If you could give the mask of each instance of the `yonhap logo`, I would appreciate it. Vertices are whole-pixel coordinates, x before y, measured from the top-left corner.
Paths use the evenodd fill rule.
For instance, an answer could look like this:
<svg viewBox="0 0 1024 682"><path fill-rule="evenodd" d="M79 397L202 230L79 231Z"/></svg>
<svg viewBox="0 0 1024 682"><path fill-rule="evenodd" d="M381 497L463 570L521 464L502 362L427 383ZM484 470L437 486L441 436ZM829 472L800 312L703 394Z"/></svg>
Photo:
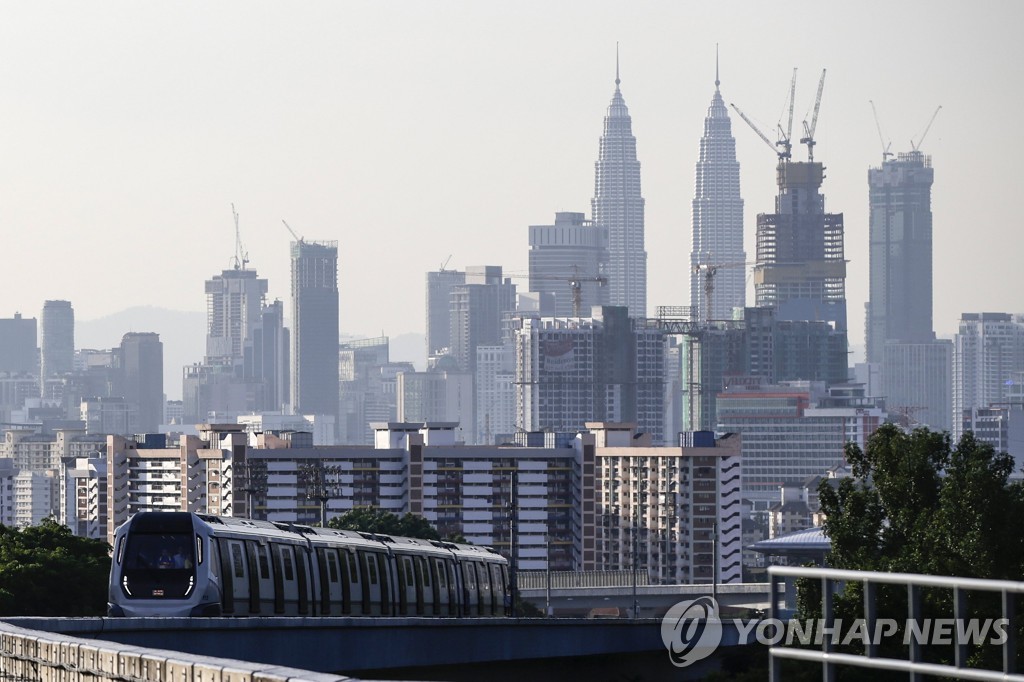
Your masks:
<svg viewBox="0 0 1024 682"><path fill-rule="evenodd" d="M712 597L701 597L691 601L680 602L672 606L664 616L661 627L662 640L669 653L672 664L678 667L686 667L711 655L721 643L722 635L722 627L719 619L717 602Z"/></svg>

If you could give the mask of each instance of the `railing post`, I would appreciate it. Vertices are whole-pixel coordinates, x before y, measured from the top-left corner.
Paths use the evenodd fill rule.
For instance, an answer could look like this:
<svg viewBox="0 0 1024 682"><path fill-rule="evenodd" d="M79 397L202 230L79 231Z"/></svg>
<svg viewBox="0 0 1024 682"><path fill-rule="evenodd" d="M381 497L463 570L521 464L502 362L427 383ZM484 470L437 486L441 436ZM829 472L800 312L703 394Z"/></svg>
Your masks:
<svg viewBox="0 0 1024 682"><path fill-rule="evenodd" d="M966 594L964 590L959 587L953 587L954 645L954 663L957 668L964 668L967 664L968 649L966 637L960 637L960 633L963 632L966 624L967 614Z"/></svg>
<svg viewBox="0 0 1024 682"><path fill-rule="evenodd" d="M918 624L921 619L921 600L920 587L913 584L907 584L908 613L908 622L907 627L910 627L910 621ZM917 637L911 636L909 644L909 660L913 663L921 662L921 646ZM920 682L924 677L919 673L912 671L909 678L911 682Z"/></svg>
<svg viewBox="0 0 1024 682"><path fill-rule="evenodd" d="M878 644L875 640L874 636L877 618L877 585L869 581L864 581L863 585L864 595L864 604L865 622L868 640L865 643L865 655L872 658L878 656Z"/></svg>
<svg viewBox="0 0 1024 682"><path fill-rule="evenodd" d="M769 594L770 608L769 615L771 619L778 619L779 611L779 605L778 588L783 581L777 576L773 574L769 571ZM769 682L782 682L782 660L771 653L771 648L769 648L770 667L769 676Z"/></svg>
<svg viewBox="0 0 1024 682"><path fill-rule="evenodd" d="M1017 671L1016 660L1017 655L1016 648L1015 598L1016 594L1004 589L1002 592L1002 615L1007 624L1006 631L1006 635L1007 639L1002 648L1003 660L1003 673L1014 673Z"/></svg>
<svg viewBox="0 0 1024 682"><path fill-rule="evenodd" d="M832 580L827 577L822 577L822 609L823 625L822 650L824 654L833 651L832 643L834 623L834 615L833 600L834 584ZM823 682L836 682L836 668L827 658L822 664Z"/></svg>

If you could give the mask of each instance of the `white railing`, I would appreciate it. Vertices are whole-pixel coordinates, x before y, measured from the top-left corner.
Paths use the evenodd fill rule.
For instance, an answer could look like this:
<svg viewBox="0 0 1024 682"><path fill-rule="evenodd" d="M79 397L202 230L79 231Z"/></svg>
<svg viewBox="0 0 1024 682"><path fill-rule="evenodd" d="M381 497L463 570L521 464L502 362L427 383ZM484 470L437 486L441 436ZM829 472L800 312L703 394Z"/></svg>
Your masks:
<svg viewBox="0 0 1024 682"><path fill-rule="evenodd" d="M771 682L782 682L782 659L821 663L823 682L835 682L838 667L849 667L907 672L909 681L918 682L927 675L965 680L1024 682L1024 675L1017 674L1015 596L1024 593L1024 582L819 568L774 566L769 568L769 578L773 594L785 593L786 583L801 578L820 581L822 602L822 626L830 634L835 624L833 596L848 582L862 583L864 600L861 614L868 634L863 655L836 652L832 636L821 637L820 650L793 647L776 644L769 648ZM1007 624L1004 642L989 646L1000 646L1002 655L1001 671L967 667L969 638L957 635L957 626L952 630L953 665L924 662L921 642L915 637L908 637L907 658L881 657L878 638L874 635L879 617L877 607L877 588L879 584L905 586L907 591L907 622L922 622L921 590L925 588L948 589L952 594L953 608L952 621L962 625L968 617L967 596L968 592L993 592L1001 595L1001 616ZM778 598L772 600L771 616L776 619L782 616Z"/></svg>

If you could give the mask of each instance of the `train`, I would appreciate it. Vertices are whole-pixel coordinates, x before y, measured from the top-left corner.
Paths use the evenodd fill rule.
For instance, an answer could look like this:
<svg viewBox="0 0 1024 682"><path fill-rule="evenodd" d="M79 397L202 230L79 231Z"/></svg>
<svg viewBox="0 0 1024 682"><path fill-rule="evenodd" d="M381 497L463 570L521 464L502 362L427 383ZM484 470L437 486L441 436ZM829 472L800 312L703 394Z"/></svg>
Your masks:
<svg viewBox="0 0 1024 682"><path fill-rule="evenodd" d="M509 562L492 548L474 545L183 512L139 512L115 531L107 612L110 617L247 616L347 617L352 616L492 617L509 615Z"/></svg>

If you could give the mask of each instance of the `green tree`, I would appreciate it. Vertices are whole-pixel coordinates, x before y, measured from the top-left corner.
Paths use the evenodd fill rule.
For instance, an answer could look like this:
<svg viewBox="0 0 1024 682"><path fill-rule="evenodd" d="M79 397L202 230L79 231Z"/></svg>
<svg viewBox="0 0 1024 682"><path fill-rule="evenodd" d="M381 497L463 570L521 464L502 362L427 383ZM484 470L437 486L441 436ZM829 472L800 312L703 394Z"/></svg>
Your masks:
<svg viewBox="0 0 1024 682"><path fill-rule="evenodd" d="M357 508L348 511L341 515L330 519L327 526L331 528L346 530L352 530L397 536L436 540L441 539L440 535L426 519L420 516L410 513L399 516L385 510L370 508Z"/></svg>
<svg viewBox="0 0 1024 682"><path fill-rule="evenodd" d="M48 519L37 525L19 530L0 525L0 615L61 616L96 616L105 614L110 567L109 546L102 541L74 536L67 527Z"/></svg>
<svg viewBox="0 0 1024 682"><path fill-rule="evenodd" d="M965 434L954 448L949 435L921 428L908 433L889 423L876 431L863 451L853 443L846 447L846 457L853 475L841 481L835 489L824 480L819 489L822 512L826 515L824 531L832 542L829 564L837 568L933 574L998 579L1019 579L1024 562L1024 493L1021 483L1008 481L1013 469L1012 457L976 440L971 433Z"/></svg>
<svg viewBox="0 0 1024 682"><path fill-rule="evenodd" d="M831 540L831 550L827 559L830 566L843 569L1018 580L1024 567L1024 486L1010 480L1015 461L967 433L954 446L949 435L922 428L908 433L889 423L871 436L864 451L852 443L846 446L846 458L853 474L834 487L824 480L819 488L821 510L825 515L824 532ZM903 620L908 610L905 587L877 586L878 616ZM863 615L863 584L850 581L835 601L835 616L847 623ZM922 591L922 617L952 617L952 591L928 588ZM968 597L968 610L975 617L1000 617L998 595L972 591ZM815 617L820 613L820 587L801 585L800 618ZM998 650L990 647L971 650L972 665L992 668L998 661ZM927 660L949 662L949 650L924 649ZM883 655L905 656L898 643L883 647ZM843 679L861 679L861 674L844 670ZM873 680L889 679L886 675L871 674ZM861 653L855 646L850 653Z"/></svg>

